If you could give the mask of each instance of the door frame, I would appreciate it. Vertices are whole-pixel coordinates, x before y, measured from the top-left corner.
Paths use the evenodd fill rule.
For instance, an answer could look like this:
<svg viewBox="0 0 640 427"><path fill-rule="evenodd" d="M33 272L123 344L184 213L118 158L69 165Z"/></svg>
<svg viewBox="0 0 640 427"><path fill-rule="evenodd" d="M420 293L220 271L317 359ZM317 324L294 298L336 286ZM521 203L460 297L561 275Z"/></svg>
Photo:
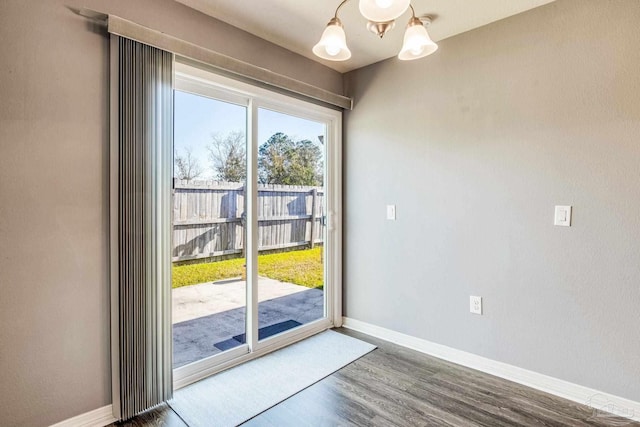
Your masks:
<svg viewBox="0 0 640 427"><path fill-rule="evenodd" d="M176 57L174 89L209 97L247 107L247 167L249 172L247 176L247 207L248 217L253 219L245 243L247 274L246 311L247 315L245 326L247 343L232 349L174 369L174 391L220 371L261 356L328 329L342 325L342 111L322 106L223 76L206 68ZM325 145L325 205L327 220L324 248L325 317L258 342L258 284L257 259L258 231L257 204L258 182L257 178L258 126L258 111L261 107L266 109L302 118L325 123L327 127Z"/></svg>

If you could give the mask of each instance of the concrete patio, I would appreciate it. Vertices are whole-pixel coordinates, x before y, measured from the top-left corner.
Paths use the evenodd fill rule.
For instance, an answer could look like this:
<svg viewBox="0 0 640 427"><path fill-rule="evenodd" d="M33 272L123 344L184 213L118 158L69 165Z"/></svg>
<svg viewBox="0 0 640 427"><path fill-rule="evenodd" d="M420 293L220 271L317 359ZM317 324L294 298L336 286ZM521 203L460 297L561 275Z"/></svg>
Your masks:
<svg viewBox="0 0 640 427"><path fill-rule="evenodd" d="M244 340L245 324L246 282L238 278L227 280L200 284L173 289L173 307L174 367L179 367L218 353L241 344ZM320 318L324 315L324 292L320 289L313 289L260 276L258 284L258 297L259 325L261 337L266 337Z"/></svg>

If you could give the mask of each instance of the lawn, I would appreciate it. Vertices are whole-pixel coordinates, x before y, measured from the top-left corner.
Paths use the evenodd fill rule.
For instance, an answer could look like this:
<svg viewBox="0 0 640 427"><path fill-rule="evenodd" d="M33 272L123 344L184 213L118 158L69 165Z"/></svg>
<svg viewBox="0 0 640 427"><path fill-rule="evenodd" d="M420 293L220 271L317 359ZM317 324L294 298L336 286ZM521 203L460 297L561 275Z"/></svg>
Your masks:
<svg viewBox="0 0 640 427"><path fill-rule="evenodd" d="M322 288L323 280L322 247L312 249L265 255L258 255L258 274L273 279L296 284L311 288ZM172 270L173 276L172 288L239 277L243 274L244 258L235 259L213 262L175 266Z"/></svg>

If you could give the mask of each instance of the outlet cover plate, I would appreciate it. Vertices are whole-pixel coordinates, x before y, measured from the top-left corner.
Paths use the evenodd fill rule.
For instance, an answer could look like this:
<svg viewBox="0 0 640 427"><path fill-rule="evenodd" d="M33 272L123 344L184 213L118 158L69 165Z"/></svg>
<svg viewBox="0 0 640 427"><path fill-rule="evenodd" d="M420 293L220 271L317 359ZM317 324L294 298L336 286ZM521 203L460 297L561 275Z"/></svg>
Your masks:
<svg viewBox="0 0 640 427"><path fill-rule="evenodd" d="M386 208L387 216L386 214L387 220L396 220L396 205L387 205Z"/></svg>
<svg viewBox="0 0 640 427"><path fill-rule="evenodd" d="M474 314L482 315L482 297L478 296L470 296L470 312Z"/></svg>

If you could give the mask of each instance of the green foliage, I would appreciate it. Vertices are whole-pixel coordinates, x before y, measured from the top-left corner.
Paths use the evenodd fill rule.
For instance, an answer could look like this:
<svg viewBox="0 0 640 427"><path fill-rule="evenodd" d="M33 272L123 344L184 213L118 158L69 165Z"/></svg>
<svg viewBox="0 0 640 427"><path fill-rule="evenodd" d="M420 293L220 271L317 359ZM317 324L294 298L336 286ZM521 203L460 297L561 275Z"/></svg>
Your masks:
<svg viewBox="0 0 640 427"><path fill-rule="evenodd" d="M260 255L258 259L258 267L259 275L311 288L323 288L323 272L322 247L311 249L274 254ZM243 274L245 258L234 259L214 262L185 265L173 266L173 288L239 277Z"/></svg>
<svg viewBox="0 0 640 427"><path fill-rule="evenodd" d="M258 168L258 174L261 183L270 184L319 186L323 185L322 162L322 153L320 148L312 142L308 140L295 141L285 134L278 132L271 137L259 147Z"/></svg>
<svg viewBox="0 0 640 427"><path fill-rule="evenodd" d="M323 186L323 171L322 152L320 147L308 140L295 141L281 131L272 136L258 148L258 174L260 182L266 184L318 186ZM225 181L242 182L246 179L246 144L244 132L235 131L224 135L212 134L212 141L208 149L211 162L218 179Z"/></svg>

